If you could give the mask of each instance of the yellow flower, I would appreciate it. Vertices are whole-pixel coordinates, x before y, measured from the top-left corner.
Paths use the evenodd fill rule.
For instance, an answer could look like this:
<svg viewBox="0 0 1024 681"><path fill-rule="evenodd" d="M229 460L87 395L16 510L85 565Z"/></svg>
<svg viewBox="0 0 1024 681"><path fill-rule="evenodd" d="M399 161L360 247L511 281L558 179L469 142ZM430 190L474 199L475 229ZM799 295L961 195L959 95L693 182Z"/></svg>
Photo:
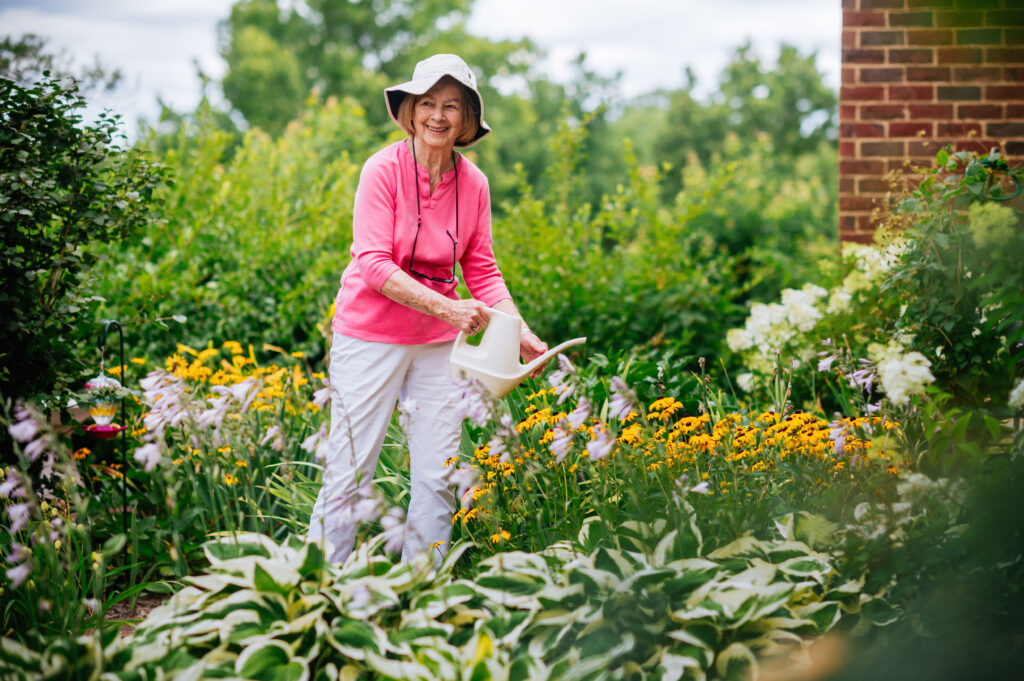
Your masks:
<svg viewBox="0 0 1024 681"><path fill-rule="evenodd" d="M92 452L87 447L83 447L74 451L73 455L75 460L80 460L86 458Z"/></svg>
<svg viewBox="0 0 1024 681"><path fill-rule="evenodd" d="M226 473L223 479L224 484L229 485L235 485L239 481L237 477Z"/></svg>
<svg viewBox="0 0 1024 681"><path fill-rule="evenodd" d="M244 467L247 468L248 466L248 462L246 461L240 460L236 460L236 466L240 467Z"/></svg>
<svg viewBox="0 0 1024 681"><path fill-rule="evenodd" d="M472 508L464 514L462 520L463 526L470 520L474 518L478 515L478 508Z"/></svg>
<svg viewBox="0 0 1024 681"><path fill-rule="evenodd" d="M147 362L144 358L134 357L130 359L130 362L137 365L143 365Z"/></svg>
<svg viewBox="0 0 1024 681"><path fill-rule="evenodd" d="M458 459L458 456L454 456L444 461L446 462L442 465L446 468L456 463Z"/></svg>
<svg viewBox="0 0 1024 681"><path fill-rule="evenodd" d="M641 422L636 422L624 429L617 440L621 443L632 444L637 443L642 439L640 431L641 431Z"/></svg>
<svg viewBox="0 0 1024 681"><path fill-rule="evenodd" d="M497 532L490 537L491 541L496 544L506 540L510 539L511 536L509 532L499 528Z"/></svg>

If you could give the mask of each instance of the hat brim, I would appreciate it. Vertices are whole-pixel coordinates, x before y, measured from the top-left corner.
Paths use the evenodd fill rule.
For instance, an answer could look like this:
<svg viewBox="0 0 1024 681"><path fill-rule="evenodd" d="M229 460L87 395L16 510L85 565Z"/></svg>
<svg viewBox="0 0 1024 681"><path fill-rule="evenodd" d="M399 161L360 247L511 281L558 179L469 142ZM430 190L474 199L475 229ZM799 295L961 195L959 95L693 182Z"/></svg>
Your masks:
<svg viewBox="0 0 1024 681"><path fill-rule="evenodd" d="M390 87L385 89L385 96L388 113L395 124L401 126L398 120L397 113L402 102L408 95L422 95L431 89L446 73L434 79L424 79L414 80ZM471 146L491 132L490 128L483 119L483 105L482 100L478 92L460 83L475 101L478 123L477 132L473 139L467 142L456 142L454 146L464 148Z"/></svg>

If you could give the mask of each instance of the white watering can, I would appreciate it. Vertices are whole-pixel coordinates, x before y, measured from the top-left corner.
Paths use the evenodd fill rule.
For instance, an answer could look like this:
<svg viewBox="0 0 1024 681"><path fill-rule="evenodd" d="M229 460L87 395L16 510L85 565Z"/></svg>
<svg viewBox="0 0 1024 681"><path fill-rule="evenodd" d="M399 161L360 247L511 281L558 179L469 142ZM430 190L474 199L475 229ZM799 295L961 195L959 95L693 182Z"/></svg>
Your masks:
<svg viewBox="0 0 1024 681"><path fill-rule="evenodd" d="M450 358L452 377L458 379L460 375L479 380L490 393L498 398L504 397L542 364L566 348L584 343L585 337L577 338L561 343L525 365L520 362L520 345L521 319L488 307L490 317L479 346L468 345L466 336L461 330L456 338Z"/></svg>

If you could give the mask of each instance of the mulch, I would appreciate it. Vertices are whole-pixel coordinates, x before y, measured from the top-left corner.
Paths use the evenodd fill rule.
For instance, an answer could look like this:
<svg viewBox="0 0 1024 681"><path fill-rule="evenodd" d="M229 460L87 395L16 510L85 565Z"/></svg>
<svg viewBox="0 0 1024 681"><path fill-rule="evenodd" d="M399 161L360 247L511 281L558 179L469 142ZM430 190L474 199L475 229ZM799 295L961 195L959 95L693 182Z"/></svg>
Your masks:
<svg viewBox="0 0 1024 681"><path fill-rule="evenodd" d="M147 616L151 611L164 603L171 596L167 594L142 594L136 601L134 609L130 607L130 599L126 599L112 605L107 611L105 620L112 623L121 622L119 635L123 638L134 632L137 624Z"/></svg>

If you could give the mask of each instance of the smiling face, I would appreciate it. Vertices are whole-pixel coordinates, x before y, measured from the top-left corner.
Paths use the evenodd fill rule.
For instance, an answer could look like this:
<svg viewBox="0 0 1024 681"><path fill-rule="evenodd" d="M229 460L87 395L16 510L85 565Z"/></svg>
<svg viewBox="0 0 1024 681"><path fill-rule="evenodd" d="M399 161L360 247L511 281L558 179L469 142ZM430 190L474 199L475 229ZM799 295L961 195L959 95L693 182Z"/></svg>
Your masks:
<svg viewBox="0 0 1024 681"><path fill-rule="evenodd" d="M417 142L421 142L439 151L451 151L460 135L465 132L466 108L467 103L463 88L448 80L442 80L426 93L416 98L413 104L411 122Z"/></svg>

